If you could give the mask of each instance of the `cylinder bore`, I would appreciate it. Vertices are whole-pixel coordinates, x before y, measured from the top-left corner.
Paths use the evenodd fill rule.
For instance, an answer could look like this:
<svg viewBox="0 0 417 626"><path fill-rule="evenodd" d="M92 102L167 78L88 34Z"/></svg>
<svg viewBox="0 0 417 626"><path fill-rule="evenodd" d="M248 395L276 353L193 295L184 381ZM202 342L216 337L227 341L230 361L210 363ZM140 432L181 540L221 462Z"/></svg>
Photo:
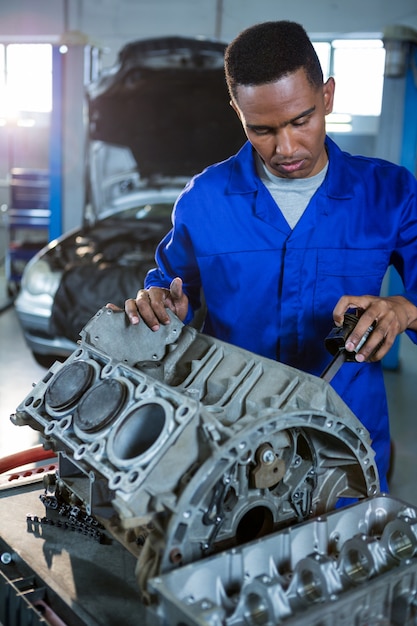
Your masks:
<svg viewBox="0 0 417 626"><path fill-rule="evenodd" d="M45 394L45 402L48 407L55 411L62 411L71 407L80 399L91 384L94 377L94 367L85 361L76 361L60 370L51 382Z"/></svg>
<svg viewBox="0 0 417 626"><path fill-rule="evenodd" d="M78 405L74 415L74 425L84 432L89 433L94 433L104 428L117 418L124 405L126 398L126 387L123 383L116 379L106 379L88 390Z"/></svg>
<svg viewBox="0 0 417 626"><path fill-rule="evenodd" d="M127 461L143 455L155 444L163 431L166 421L166 413L164 408L161 404L154 402L150 402L137 407L126 416L117 426L113 436L112 445L112 451L117 460L123 461Z"/></svg>

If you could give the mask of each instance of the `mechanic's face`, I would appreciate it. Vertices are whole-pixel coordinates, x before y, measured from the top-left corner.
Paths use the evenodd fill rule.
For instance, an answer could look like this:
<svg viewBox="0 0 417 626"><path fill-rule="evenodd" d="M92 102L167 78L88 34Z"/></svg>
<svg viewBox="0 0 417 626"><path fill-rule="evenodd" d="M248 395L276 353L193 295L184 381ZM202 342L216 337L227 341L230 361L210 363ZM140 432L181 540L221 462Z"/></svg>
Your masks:
<svg viewBox="0 0 417 626"><path fill-rule="evenodd" d="M303 68L274 82L255 86L238 86L236 97L231 103L241 121L247 137L264 162L268 170L276 176L295 179L310 177L320 172L328 161L324 143L325 137L325 116L333 110L334 81L331 77L322 87L314 88L307 79Z"/></svg>

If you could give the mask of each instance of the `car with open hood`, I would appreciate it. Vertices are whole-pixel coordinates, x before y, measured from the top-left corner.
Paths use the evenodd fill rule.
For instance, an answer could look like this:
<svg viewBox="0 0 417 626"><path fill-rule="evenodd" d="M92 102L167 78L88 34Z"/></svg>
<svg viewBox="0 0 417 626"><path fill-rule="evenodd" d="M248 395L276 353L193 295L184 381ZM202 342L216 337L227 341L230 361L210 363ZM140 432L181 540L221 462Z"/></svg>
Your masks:
<svg viewBox="0 0 417 626"><path fill-rule="evenodd" d="M239 149L245 139L240 122L230 106L224 74L223 61L226 44L212 40L174 36L141 40L127 44L121 50L114 66L103 71L97 80L86 87L86 99L88 115L86 173L88 193L83 224L50 243L34 256L25 267L15 307L27 344L38 362L48 368L53 361L65 359L75 348L80 331L97 310L110 301L123 307L125 299L134 296L143 283L147 271L153 266L156 245L171 227L171 213L174 202L189 179L210 164L227 158Z"/></svg>

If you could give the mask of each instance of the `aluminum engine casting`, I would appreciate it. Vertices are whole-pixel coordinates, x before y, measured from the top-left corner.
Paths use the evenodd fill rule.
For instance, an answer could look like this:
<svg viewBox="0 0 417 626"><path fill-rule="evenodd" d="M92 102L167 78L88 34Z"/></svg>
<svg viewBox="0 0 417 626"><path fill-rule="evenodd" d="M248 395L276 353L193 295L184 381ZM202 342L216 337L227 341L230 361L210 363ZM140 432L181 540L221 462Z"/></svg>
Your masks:
<svg viewBox="0 0 417 626"><path fill-rule="evenodd" d="M359 502L351 506L282 530L263 538L151 579L150 588L158 597L158 612L170 624L193 626L274 626L278 624L289 626L415 626L417 618L416 598L417 592L417 509L383 494Z"/></svg>
<svg viewBox="0 0 417 626"><path fill-rule="evenodd" d="M111 533L138 557L138 584L144 589L149 577L245 543L333 509L340 496L359 500L379 493L378 475L367 431L330 386L321 379L206 336L181 323L172 313L170 324L153 333L144 323L132 327L124 314L101 308L83 329L79 346L64 363L55 363L42 380L37 383L11 417L16 425L28 425L40 431L48 444L59 452L59 482L75 501L82 502L87 512L106 520ZM144 549L139 550L134 538L141 527L152 524Z"/></svg>

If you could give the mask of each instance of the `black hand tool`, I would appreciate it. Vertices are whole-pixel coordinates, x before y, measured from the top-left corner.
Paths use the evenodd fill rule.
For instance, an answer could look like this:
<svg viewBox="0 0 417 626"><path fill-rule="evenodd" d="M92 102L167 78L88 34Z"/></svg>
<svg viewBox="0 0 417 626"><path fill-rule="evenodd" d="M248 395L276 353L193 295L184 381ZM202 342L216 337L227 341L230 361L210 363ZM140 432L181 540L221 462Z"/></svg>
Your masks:
<svg viewBox="0 0 417 626"><path fill-rule="evenodd" d="M325 343L326 348L334 357L319 377L326 381L330 382L343 364L347 361L355 361L355 357L370 335L376 326L376 321L369 327L362 337L354 352L350 352L345 349L345 344L347 339L355 327L361 315L360 311L356 309L353 313L345 313L343 324L341 327L334 327L326 338Z"/></svg>

